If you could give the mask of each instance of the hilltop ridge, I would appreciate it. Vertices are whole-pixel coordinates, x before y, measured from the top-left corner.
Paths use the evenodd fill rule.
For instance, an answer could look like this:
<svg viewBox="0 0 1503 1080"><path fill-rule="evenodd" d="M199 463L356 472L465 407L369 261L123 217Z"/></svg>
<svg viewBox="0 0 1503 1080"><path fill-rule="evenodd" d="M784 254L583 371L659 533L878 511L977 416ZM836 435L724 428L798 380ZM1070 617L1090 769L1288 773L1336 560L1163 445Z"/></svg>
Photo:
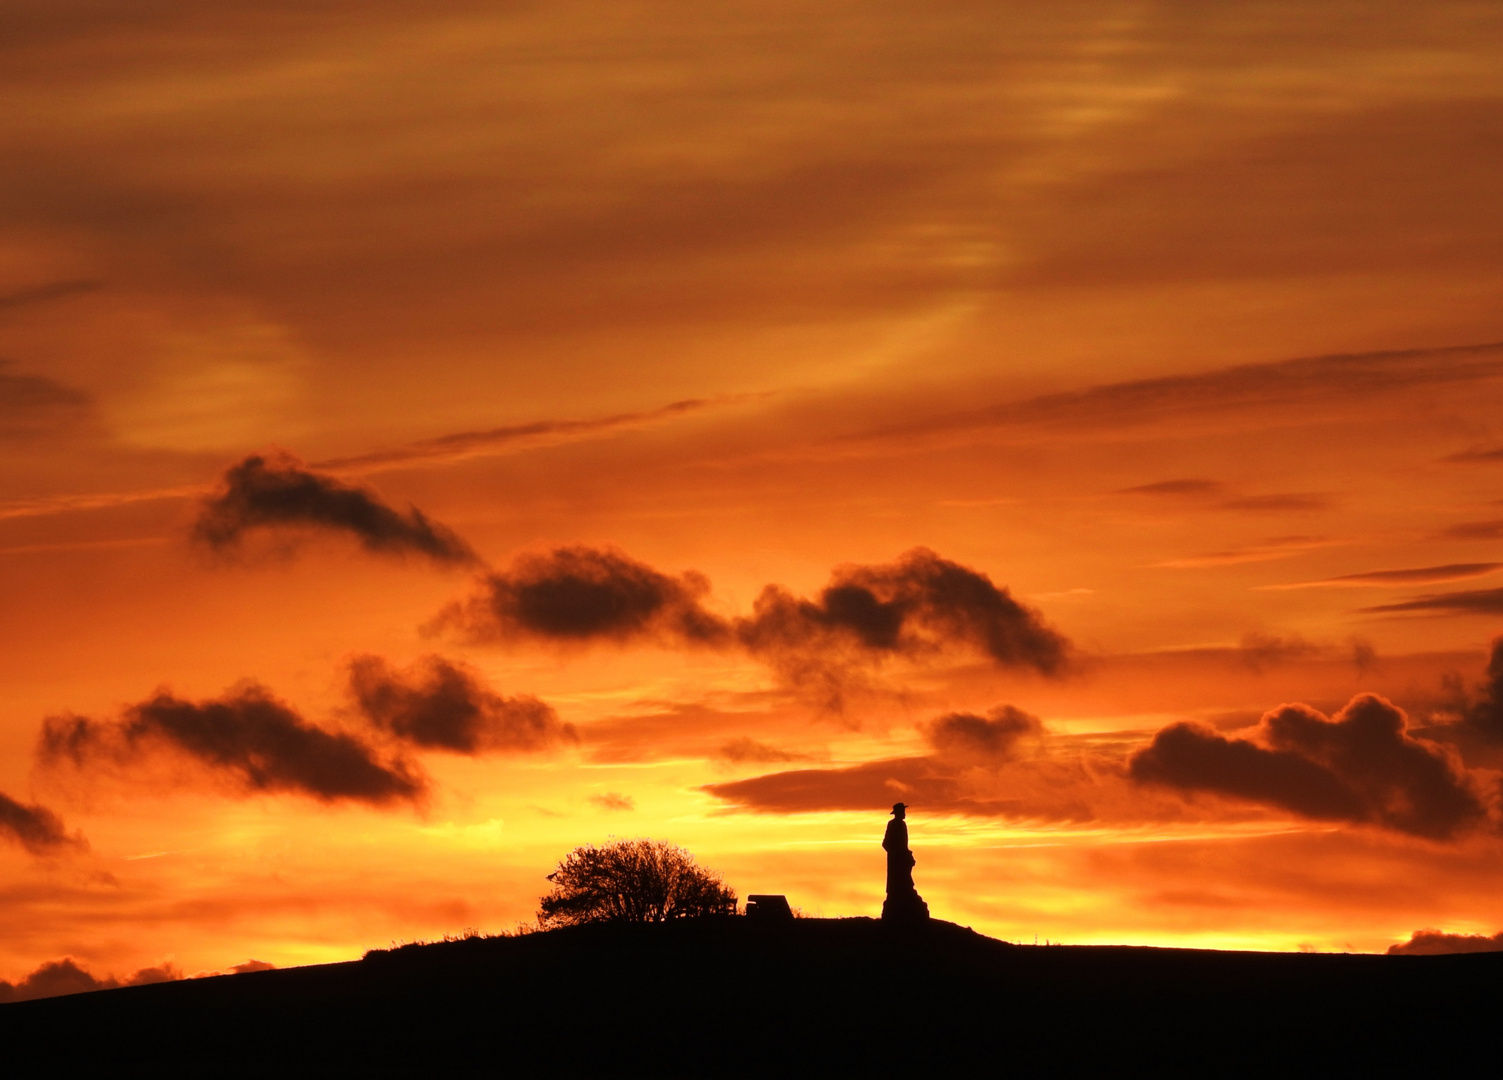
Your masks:
<svg viewBox="0 0 1503 1080"><path fill-rule="evenodd" d="M1011 945L942 921L901 929L870 919L803 919L780 923L729 917L656 924L595 924L514 937L478 938L373 951L362 960L109 991L0 1007L0 1036L15 1053L44 1052L53 1064L303 1072L355 1069L548 1072L552 1075L607 1075L648 1070L664 1076L803 1075L831 1070L940 1075L981 1064L1026 1074L1135 1065L1182 1073L1276 1068L1299 1074L1359 1061L1443 1061L1491 1043L1503 975L1503 954L1420 957L1244 953L1134 947Z"/></svg>

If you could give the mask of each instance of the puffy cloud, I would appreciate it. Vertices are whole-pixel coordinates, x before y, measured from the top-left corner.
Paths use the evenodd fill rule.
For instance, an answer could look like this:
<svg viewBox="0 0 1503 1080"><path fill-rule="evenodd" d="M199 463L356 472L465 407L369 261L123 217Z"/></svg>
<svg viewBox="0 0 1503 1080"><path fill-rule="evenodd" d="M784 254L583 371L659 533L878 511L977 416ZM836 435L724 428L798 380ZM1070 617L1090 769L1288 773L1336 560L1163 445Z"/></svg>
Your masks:
<svg viewBox="0 0 1503 1080"><path fill-rule="evenodd" d="M180 980L184 977L182 971L170 963L141 969L123 980L110 976L99 978L79 966L70 958L45 963L17 983L0 980L0 1003L39 999L92 991Z"/></svg>
<svg viewBox="0 0 1503 1080"><path fill-rule="evenodd" d="M520 556L507 572L484 575L479 592L441 612L430 628L456 627L473 641L541 640L562 643L654 641L676 645L725 649L740 647L773 669L782 680L839 712L847 694L871 666L893 658L921 660L956 651L979 653L1000 665L1057 674L1068 664L1069 642L985 575L918 548L890 564L840 567L816 599L803 599L775 584L762 589L750 616L725 620L703 606L710 583L698 573L669 576L618 551L577 546Z"/></svg>
<svg viewBox="0 0 1503 1080"><path fill-rule="evenodd" d="M1374 824L1415 835L1443 839L1484 821L1487 812L1476 785L1453 754L1433 743L1409 736L1404 712L1378 695L1362 694L1331 718L1305 705L1286 705L1270 712L1246 736L1228 737L1204 725L1184 721L1164 728L1129 760L1129 773L1135 781L1164 785L1188 792L1207 792L1278 807L1312 819Z"/></svg>
<svg viewBox="0 0 1503 1080"><path fill-rule="evenodd" d="M196 539L215 549L233 548L251 530L286 528L320 529L353 535L369 551L385 554L418 554L442 564L473 564L479 560L466 543L451 530L427 518L420 510L411 507L405 514L394 510L373 493L310 470L290 456L266 457L253 454L226 470L219 492L204 503L193 530Z"/></svg>
<svg viewBox="0 0 1503 1080"><path fill-rule="evenodd" d="M928 725L925 730L930 743L940 755L962 759L989 760L1005 760L1013 756L1020 742L1041 737L1045 731L1039 719L1010 705L1003 705L991 710L986 717L963 713L953 713L939 718Z"/></svg>
<svg viewBox="0 0 1503 1080"><path fill-rule="evenodd" d="M779 586L767 586L756 600L752 617L736 621L737 635L745 646L793 685L814 691L829 708L840 709L854 669L889 658L919 659L961 648L978 652L1002 666L1032 669L1045 674L1057 674L1066 666L1069 650L1068 640L1044 624L1037 612L1018 603L986 576L919 547L887 565L840 567L816 600L800 599Z"/></svg>
<svg viewBox="0 0 1503 1080"><path fill-rule="evenodd" d="M1409 941L1389 946L1387 955L1435 955L1465 953L1496 952L1503 951L1503 931L1491 936L1446 933L1432 928L1414 932Z"/></svg>
<svg viewBox="0 0 1503 1080"><path fill-rule="evenodd" d="M474 641L502 641L529 639L568 643L608 640L622 643L637 640L655 640L694 645L723 646L731 640L729 626L701 606L710 583L694 571L674 578L613 549L572 546L518 557L508 571L483 576L478 594L441 612L434 626L455 626Z"/></svg>
<svg viewBox="0 0 1503 1080"><path fill-rule="evenodd" d="M533 696L504 697L487 688L472 669L437 656L429 656L403 671L395 671L379 657L367 655L354 658L349 664L349 690L361 715L378 728L415 746L472 754L490 751L540 751L564 741L578 740L574 726L561 723L552 707Z"/></svg>
<svg viewBox="0 0 1503 1080"><path fill-rule="evenodd" d="M770 655L814 649L855 649L863 653L922 655L956 644L969 645L1003 665L1033 668L1048 675L1060 671L1067 660L1068 642L1044 624L1036 612L1016 602L1005 588L996 587L986 575L945 559L921 547L907 553L890 565L839 567L816 601L801 600L777 586L768 586L756 602L753 617L738 624L739 636L754 653Z"/></svg>
<svg viewBox="0 0 1503 1080"><path fill-rule="evenodd" d="M129 707L119 721L103 722L71 715L46 719L38 751L43 762L52 765L66 759L81 767L103 760L125 765L154 752L176 753L235 780L250 792L295 792L324 801L349 800L376 805L419 800L427 790L423 779L404 761L381 762L370 747L350 735L328 732L312 725L261 687L249 684L216 700L193 703L161 691L145 702Z"/></svg>
<svg viewBox="0 0 1503 1080"><path fill-rule="evenodd" d="M81 836L68 836L61 820L56 813L41 805L20 803L0 792L0 835L20 844L33 853L39 855L54 854L64 850L86 846Z"/></svg>

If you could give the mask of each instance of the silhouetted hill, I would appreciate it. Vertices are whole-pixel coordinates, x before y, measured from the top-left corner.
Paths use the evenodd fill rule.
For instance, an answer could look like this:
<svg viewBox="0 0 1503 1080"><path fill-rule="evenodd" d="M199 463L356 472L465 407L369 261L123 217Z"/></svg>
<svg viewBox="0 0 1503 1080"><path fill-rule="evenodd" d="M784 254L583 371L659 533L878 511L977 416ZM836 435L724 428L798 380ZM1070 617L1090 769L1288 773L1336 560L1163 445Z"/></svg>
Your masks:
<svg viewBox="0 0 1503 1080"><path fill-rule="evenodd" d="M361 961L211 978L0 1006L0 1037L13 1063L37 1055L57 1072L68 1066L229 1072L488 1072L561 1075L766 1076L856 1071L919 1076L982 1073L1067 1074L1088 1068L1212 1075L1250 1071L1297 1075L1356 1065L1445 1067L1472 1051L1491 1061L1503 979L1503 953L1431 957L1234 953L1167 949L1009 945L942 921L905 932L869 919L803 920L778 925L728 917L657 925L594 925L515 938L466 940L373 953Z"/></svg>

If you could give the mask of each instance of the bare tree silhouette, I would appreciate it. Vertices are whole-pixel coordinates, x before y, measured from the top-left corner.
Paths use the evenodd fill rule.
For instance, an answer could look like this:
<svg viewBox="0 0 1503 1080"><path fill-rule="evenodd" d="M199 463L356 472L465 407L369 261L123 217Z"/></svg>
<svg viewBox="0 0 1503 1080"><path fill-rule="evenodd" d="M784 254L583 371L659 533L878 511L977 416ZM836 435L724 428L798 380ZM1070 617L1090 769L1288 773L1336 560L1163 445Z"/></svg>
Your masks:
<svg viewBox="0 0 1503 1080"><path fill-rule="evenodd" d="M539 926L549 928L601 921L661 922L670 919L735 913L737 901L734 891L724 885L719 874L696 865L692 854L672 844L642 839L579 847L565 857L547 879L555 885L552 892L540 898Z"/></svg>

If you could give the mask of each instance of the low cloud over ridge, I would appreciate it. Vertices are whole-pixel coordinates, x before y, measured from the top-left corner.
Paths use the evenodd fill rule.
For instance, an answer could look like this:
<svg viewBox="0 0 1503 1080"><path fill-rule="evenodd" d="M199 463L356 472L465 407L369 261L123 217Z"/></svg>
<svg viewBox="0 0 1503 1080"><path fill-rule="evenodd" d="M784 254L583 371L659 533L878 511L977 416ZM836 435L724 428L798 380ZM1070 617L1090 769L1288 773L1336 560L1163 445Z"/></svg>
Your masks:
<svg viewBox="0 0 1503 1080"><path fill-rule="evenodd" d="M1454 755L1439 745L1408 735L1405 712L1377 694L1360 694L1331 718L1305 705L1285 705L1268 713L1246 735L1226 736L1202 724L1181 721L1158 731L1150 745L1133 754L1128 767L1133 780L1188 791L1214 794L1280 808L1311 819L1371 824L1432 839L1445 839L1485 821L1488 811L1477 785Z"/></svg>
<svg viewBox="0 0 1503 1080"><path fill-rule="evenodd" d="M1432 929L1427 929L1414 932L1409 941L1391 946L1387 949L1387 955L1441 955L1503 951L1503 932L1488 936L1477 934L1455 934Z"/></svg>
<svg viewBox="0 0 1503 1080"><path fill-rule="evenodd" d="M17 843L36 855L55 854L65 850L87 846L81 836L70 836L66 832L62 821L56 813L38 804L23 804L0 792L0 835Z"/></svg>
<svg viewBox="0 0 1503 1080"><path fill-rule="evenodd" d="M203 504L193 530L194 538L218 551L235 547L250 531L268 529L313 529L350 534L372 553L423 556L443 565L471 565L480 561L467 544L451 530L431 520L415 507L403 513L393 509L372 492L309 469L294 457L252 455L232 466L224 473L220 490Z"/></svg>
<svg viewBox="0 0 1503 1080"><path fill-rule="evenodd" d="M170 962L159 966L140 969L123 980L110 976L99 978L79 966L69 957L43 964L16 984L0 979L0 1004L61 996L71 994L181 980L184 976L182 971Z"/></svg>
<svg viewBox="0 0 1503 1080"><path fill-rule="evenodd" d="M130 764L154 754L174 753L233 780L246 792L291 792L327 802L346 800L375 805L417 801L426 793L426 782L402 759L383 763L372 748L348 734L328 732L312 725L262 687L253 684L234 690L218 699L196 703L177 698L164 689L147 701L128 707L119 721L99 721L77 716L50 717L44 723L39 748L40 760L50 766L66 760L81 768L98 763Z"/></svg>
<svg viewBox="0 0 1503 1080"><path fill-rule="evenodd" d="M349 692L360 714L375 727L414 746L466 754L509 751L536 752L579 738L573 726L560 722L553 708L534 696L503 697L486 687L473 669L432 654L399 672L377 656L357 656L349 663Z"/></svg>

